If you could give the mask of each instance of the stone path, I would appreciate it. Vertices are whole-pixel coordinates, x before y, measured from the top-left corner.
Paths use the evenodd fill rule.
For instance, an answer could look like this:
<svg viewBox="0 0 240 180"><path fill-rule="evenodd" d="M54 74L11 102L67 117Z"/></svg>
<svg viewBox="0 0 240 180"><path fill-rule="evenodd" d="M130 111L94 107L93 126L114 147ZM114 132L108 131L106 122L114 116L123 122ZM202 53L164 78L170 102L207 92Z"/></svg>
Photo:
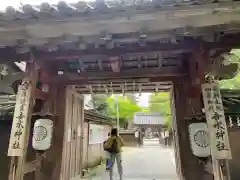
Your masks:
<svg viewBox="0 0 240 180"><path fill-rule="evenodd" d="M124 180L177 180L175 167L173 155L173 151L172 149L159 146L158 143L152 142L146 142L146 145L142 147L129 149L123 153L123 162ZM86 180L109 180L108 173L103 170L95 176ZM118 180L118 177L116 165L115 166L114 180Z"/></svg>

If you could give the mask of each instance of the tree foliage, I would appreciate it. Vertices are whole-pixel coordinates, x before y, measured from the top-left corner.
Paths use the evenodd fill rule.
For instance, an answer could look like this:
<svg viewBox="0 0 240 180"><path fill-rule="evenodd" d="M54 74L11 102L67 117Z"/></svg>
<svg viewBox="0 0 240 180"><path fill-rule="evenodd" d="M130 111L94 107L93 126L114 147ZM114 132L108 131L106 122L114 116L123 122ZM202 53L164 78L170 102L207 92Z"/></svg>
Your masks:
<svg viewBox="0 0 240 180"><path fill-rule="evenodd" d="M223 80L219 82L220 86L220 88L225 89L240 89L240 75L238 72L238 75L232 79L228 80Z"/></svg>
<svg viewBox="0 0 240 180"><path fill-rule="evenodd" d="M101 114L105 115L107 113L107 109L108 105L107 103L108 95L100 94L93 94L95 95L91 95L91 102L90 100L91 105L95 111Z"/></svg>
<svg viewBox="0 0 240 180"><path fill-rule="evenodd" d="M137 102L134 95L118 96L114 95L110 96L106 95L102 94L104 95L92 95L92 97L91 104L95 111L103 115L111 117L115 119L117 118L117 101L118 103L118 109L119 115L120 125L125 125L127 121L132 119L135 112L141 111L143 109L137 105Z"/></svg>
<svg viewBox="0 0 240 180"><path fill-rule="evenodd" d="M240 73L238 73L233 79L225 80L223 80L219 82L220 86L220 88L225 89L240 89ZM236 56L240 58L240 49L235 49L230 52L236 55Z"/></svg>
<svg viewBox="0 0 240 180"><path fill-rule="evenodd" d="M127 97L125 96L112 96L108 98L107 103L108 104L107 113L110 117L117 117L117 103L118 101L118 106L119 118L124 120L128 120L128 119L132 118L135 112L141 111L141 108L133 101Z"/></svg>
<svg viewBox="0 0 240 180"><path fill-rule="evenodd" d="M171 128L172 124L171 114L170 99L170 94L167 92L161 92L159 93L151 94L149 101L149 111L152 112L159 112L164 117L165 121L165 125L169 128Z"/></svg>

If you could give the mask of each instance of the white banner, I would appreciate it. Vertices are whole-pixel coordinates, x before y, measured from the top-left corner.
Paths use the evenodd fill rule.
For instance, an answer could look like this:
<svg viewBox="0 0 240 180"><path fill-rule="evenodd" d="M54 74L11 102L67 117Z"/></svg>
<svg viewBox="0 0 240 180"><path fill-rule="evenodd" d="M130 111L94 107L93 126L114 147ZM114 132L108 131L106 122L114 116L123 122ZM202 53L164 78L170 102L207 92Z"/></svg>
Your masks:
<svg viewBox="0 0 240 180"><path fill-rule="evenodd" d="M228 134L228 131L225 119L224 110L222 102L222 100L219 88L217 83L207 83L202 85L202 89L204 106L206 118L209 130L210 142L211 152L213 159L230 159L232 158Z"/></svg>
<svg viewBox="0 0 240 180"><path fill-rule="evenodd" d="M92 124L90 124L89 131L89 144L96 144L103 143L106 139L106 133L104 131L104 126L100 125Z"/></svg>
<svg viewBox="0 0 240 180"><path fill-rule="evenodd" d="M13 120L12 125L11 133L10 138L8 152L8 156L21 156L23 155L24 147L24 137L27 129L26 128L26 124L28 116L29 107L30 103L30 92L31 94L30 82L26 81L25 81L19 86L18 90L15 107Z"/></svg>

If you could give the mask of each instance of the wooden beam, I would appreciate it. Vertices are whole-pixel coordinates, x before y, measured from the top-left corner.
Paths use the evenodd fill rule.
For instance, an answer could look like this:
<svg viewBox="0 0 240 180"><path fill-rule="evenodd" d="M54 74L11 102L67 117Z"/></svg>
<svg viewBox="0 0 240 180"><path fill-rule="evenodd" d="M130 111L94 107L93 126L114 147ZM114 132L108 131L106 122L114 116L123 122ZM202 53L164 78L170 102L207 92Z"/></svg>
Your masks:
<svg viewBox="0 0 240 180"><path fill-rule="evenodd" d="M139 69L123 70L120 72L107 71L99 72L86 72L75 75L74 74L67 76L71 79L79 78L86 79L109 79L107 80L118 78L126 78L143 77L147 77L166 76L180 76L187 73L183 68L177 67L165 67L163 68L145 68Z"/></svg>
<svg viewBox="0 0 240 180"><path fill-rule="evenodd" d="M43 83L60 84L70 85L85 84L90 84L87 82L92 81L110 81L116 79L130 79L137 78L137 79L149 77L158 77L164 81L171 81L171 78L184 76L187 75L187 72L184 72L184 70L180 68L176 67L165 67L163 68L152 68L142 69L134 70L136 69L130 70L124 70L118 73L116 72L88 72L84 72L79 74L67 73L62 75L49 77L49 79L45 79Z"/></svg>
<svg viewBox="0 0 240 180"><path fill-rule="evenodd" d="M206 48L211 49L224 49L235 48L240 47L240 34L236 34L234 35L226 35L222 37L217 41L219 42L205 42L201 40L196 40L189 38L186 40L182 41L178 43L166 43L156 42L148 43L147 42L145 46L142 46L138 43L129 43L125 44L124 43L122 47L116 47L112 49L108 49L105 47L94 48L90 48L83 50L62 50L51 52L45 52L37 51L37 49L34 53L39 60L70 60L76 58L78 58L85 55L95 55L102 56L102 55L110 57L121 56L125 54L134 53L153 52L160 51L158 52L171 51L177 51L175 50L185 51L197 49L202 42Z"/></svg>
<svg viewBox="0 0 240 180"><path fill-rule="evenodd" d="M103 83L95 83L94 81L90 81L88 85L90 84L91 85L93 89L102 88L104 89L109 88L122 88L122 86L123 84L124 88L133 87L133 83L129 82L131 83L120 82L116 83L115 82L109 83L110 82L100 81ZM156 87L156 86L161 87L166 86L168 87L172 85L171 83L167 82L153 82L155 83L149 82L138 82L140 81L134 83L136 84L134 85L139 86L139 84L141 88ZM81 88L88 89L86 85L84 84L83 84L75 86L78 88Z"/></svg>
<svg viewBox="0 0 240 180"><path fill-rule="evenodd" d="M135 87L133 84L120 84L111 86L109 85L105 87L101 85L94 86L90 85L91 86L91 90L84 86L76 86L76 88L80 93L84 94L101 93L99 94L106 93L106 88L108 91L108 92L112 91L115 93L121 93L122 91L122 94L132 92L152 92L165 91L169 91L172 86L170 85L172 84L166 84L166 85L158 83L146 84L141 83L139 84L135 83Z"/></svg>
<svg viewBox="0 0 240 180"><path fill-rule="evenodd" d="M59 84L61 83L63 85L77 85L86 84L90 84L95 81L97 82L100 80L98 79L93 79L89 81L90 80L84 79L86 80L78 79L69 79L71 80L62 79L62 82L61 80L57 81L52 81L52 83L56 83ZM154 82L158 81L163 82L168 82L172 80L177 82L178 80L185 79L183 78L187 76L188 75L181 75L183 76L169 77L171 76L165 77L161 76L150 78L150 82ZM107 79L102 79L105 80L107 83L108 79Z"/></svg>
<svg viewBox="0 0 240 180"><path fill-rule="evenodd" d="M80 57L86 55L102 55L111 57L114 56L120 56L129 53L140 53L144 52L163 51L186 50L192 50L198 47L200 43L204 43L204 46L209 49L224 49L235 48L240 47L240 32L235 34L228 34L221 37L215 42L205 42L201 40L195 40L190 38L186 38L189 40L183 40L179 42L173 43L161 43L160 40L155 42L146 42L146 46L142 46L138 43L127 43L122 46L118 47L114 47L113 49L109 49L106 47L97 47L99 48L90 47L84 50L77 49L73 50L66 50L62 49L57 51L49 52L40 51L35 49L33 52L35 57L40 61L43 60L69 60ZM0 49L1 59L2 62L23 61L30 58L30 53L25 53L17 54L17 48L9 47Z"/></svg>
<svg viewBox="0 0 240 180"><path fill-rule="evenodd" d="M124 89L124 92L127 93L137 93L140 91L132 88L127 88L129 89ZM147 89L142 89L142 91L140 92L145 93L151 93L155 92L155 88L145 88ZM158 88L158 91L156 92L169 92L171 88L172 87L164 87L162 88ZM98 90L93 90L93 93L96 94L104 94L106 93L104 89L96 89ZM122 90L120 89L113 89L113 93L116 94L123 94ZM82 94L90 94L90 92L86 90L78 89L78 92Z"/></svg>

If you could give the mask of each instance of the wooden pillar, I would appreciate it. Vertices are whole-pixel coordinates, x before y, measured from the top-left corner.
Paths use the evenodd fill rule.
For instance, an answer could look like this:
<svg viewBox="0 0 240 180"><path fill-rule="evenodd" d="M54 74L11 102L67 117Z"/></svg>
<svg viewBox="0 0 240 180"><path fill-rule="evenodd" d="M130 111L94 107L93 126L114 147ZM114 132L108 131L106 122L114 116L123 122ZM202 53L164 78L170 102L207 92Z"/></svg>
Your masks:
<svg viewBox="0 0 240 180"><path fill-rule="evenodd" d="M24 172L24 168L26 160L26 156L29 139L30 128L31 124L32 111L34 103L34 93L36 85L37 73L36 64L32 56L30 60L27 63L25 76L18 90L15 108L12 129L10 138L8 156L12 156L10 169L9 174L9 180L23 180Z"/></svg>
<svg viewBox="0 0 240 180"><path fill-rule="evenodd" d="M197 157L194 156L191 149L190 144L188 128L189 124L192 123L197 122L197 116L205 116L202 112L203 105L202 102L202 96L201 85L205 80L204 76L206 69L206 65L209 61L209 51L202 46L200 46L192 52L192 56L188 59L189 65L189 77L181 81L173 82L173 93L172 95L173 99L173 103L175 106L175 112L172 114L175 115L173 128L174 132L173 133L177 143L178 148L176 156L181 161L180 165L177 165L181 175L180 180L213 180L213 175L208 173L204 171L204 166ZM195 119L194 122L189 122L190 119Z"/></svg>
<svg viewBox="0 0 240 180"><path fill-rule="evenodd" d="M180 162L180 165L177 165L180 176L180 180L212 180L213 176L207 172L204 171L204 166L197 157L194 156L191 149L190 144L188 127L190 123L188 119L194 118L202 115L202 106L201 85L204 81L204 76L206 64L209 60L209 51L202 46L199 46L196 50L192 52L192 56L188 59L189 65L189 77L181 81L173 82L173 100L175 107L175 112L172 113L175 115L174 121L173 132L178 147L177 151L176 156Z"/></svg>
<svg viewBox="0 0 240 180"><path fill-rule="evenodd" d="M187 81L180 82L174 82L173 85L172 100L172 104L175 104L175 108L173 108L173 134L176 145L175 149L176 153L176 165L180 180L212 180L214 176L210 175L206 178L206 173L204 170L203 164L201 164L197 157L194 156L191 149L190 144L188 129L189 122L185 119L188 117L194 116L193 112L197 112L201 99L196 100L192 103L190 103L194 101L190 101L191 97L189 97L190 93L189 94L189 89L192 84Z"/></svg>
<svg viewBox="0 0 240 180"><path fill-rule="evenodd" d="M42 114L46 114L50 113L52 117L52 119L54 123L54 128L53 135L52 144L49 150L45 153L41 169L41 180L58 180L60 179L61 163L62 159L63 139L64 134L65 102L65 91L66 93L65 87L61 86L56 86L49 84L49 87L48 98L45 102Z"/></svg>

